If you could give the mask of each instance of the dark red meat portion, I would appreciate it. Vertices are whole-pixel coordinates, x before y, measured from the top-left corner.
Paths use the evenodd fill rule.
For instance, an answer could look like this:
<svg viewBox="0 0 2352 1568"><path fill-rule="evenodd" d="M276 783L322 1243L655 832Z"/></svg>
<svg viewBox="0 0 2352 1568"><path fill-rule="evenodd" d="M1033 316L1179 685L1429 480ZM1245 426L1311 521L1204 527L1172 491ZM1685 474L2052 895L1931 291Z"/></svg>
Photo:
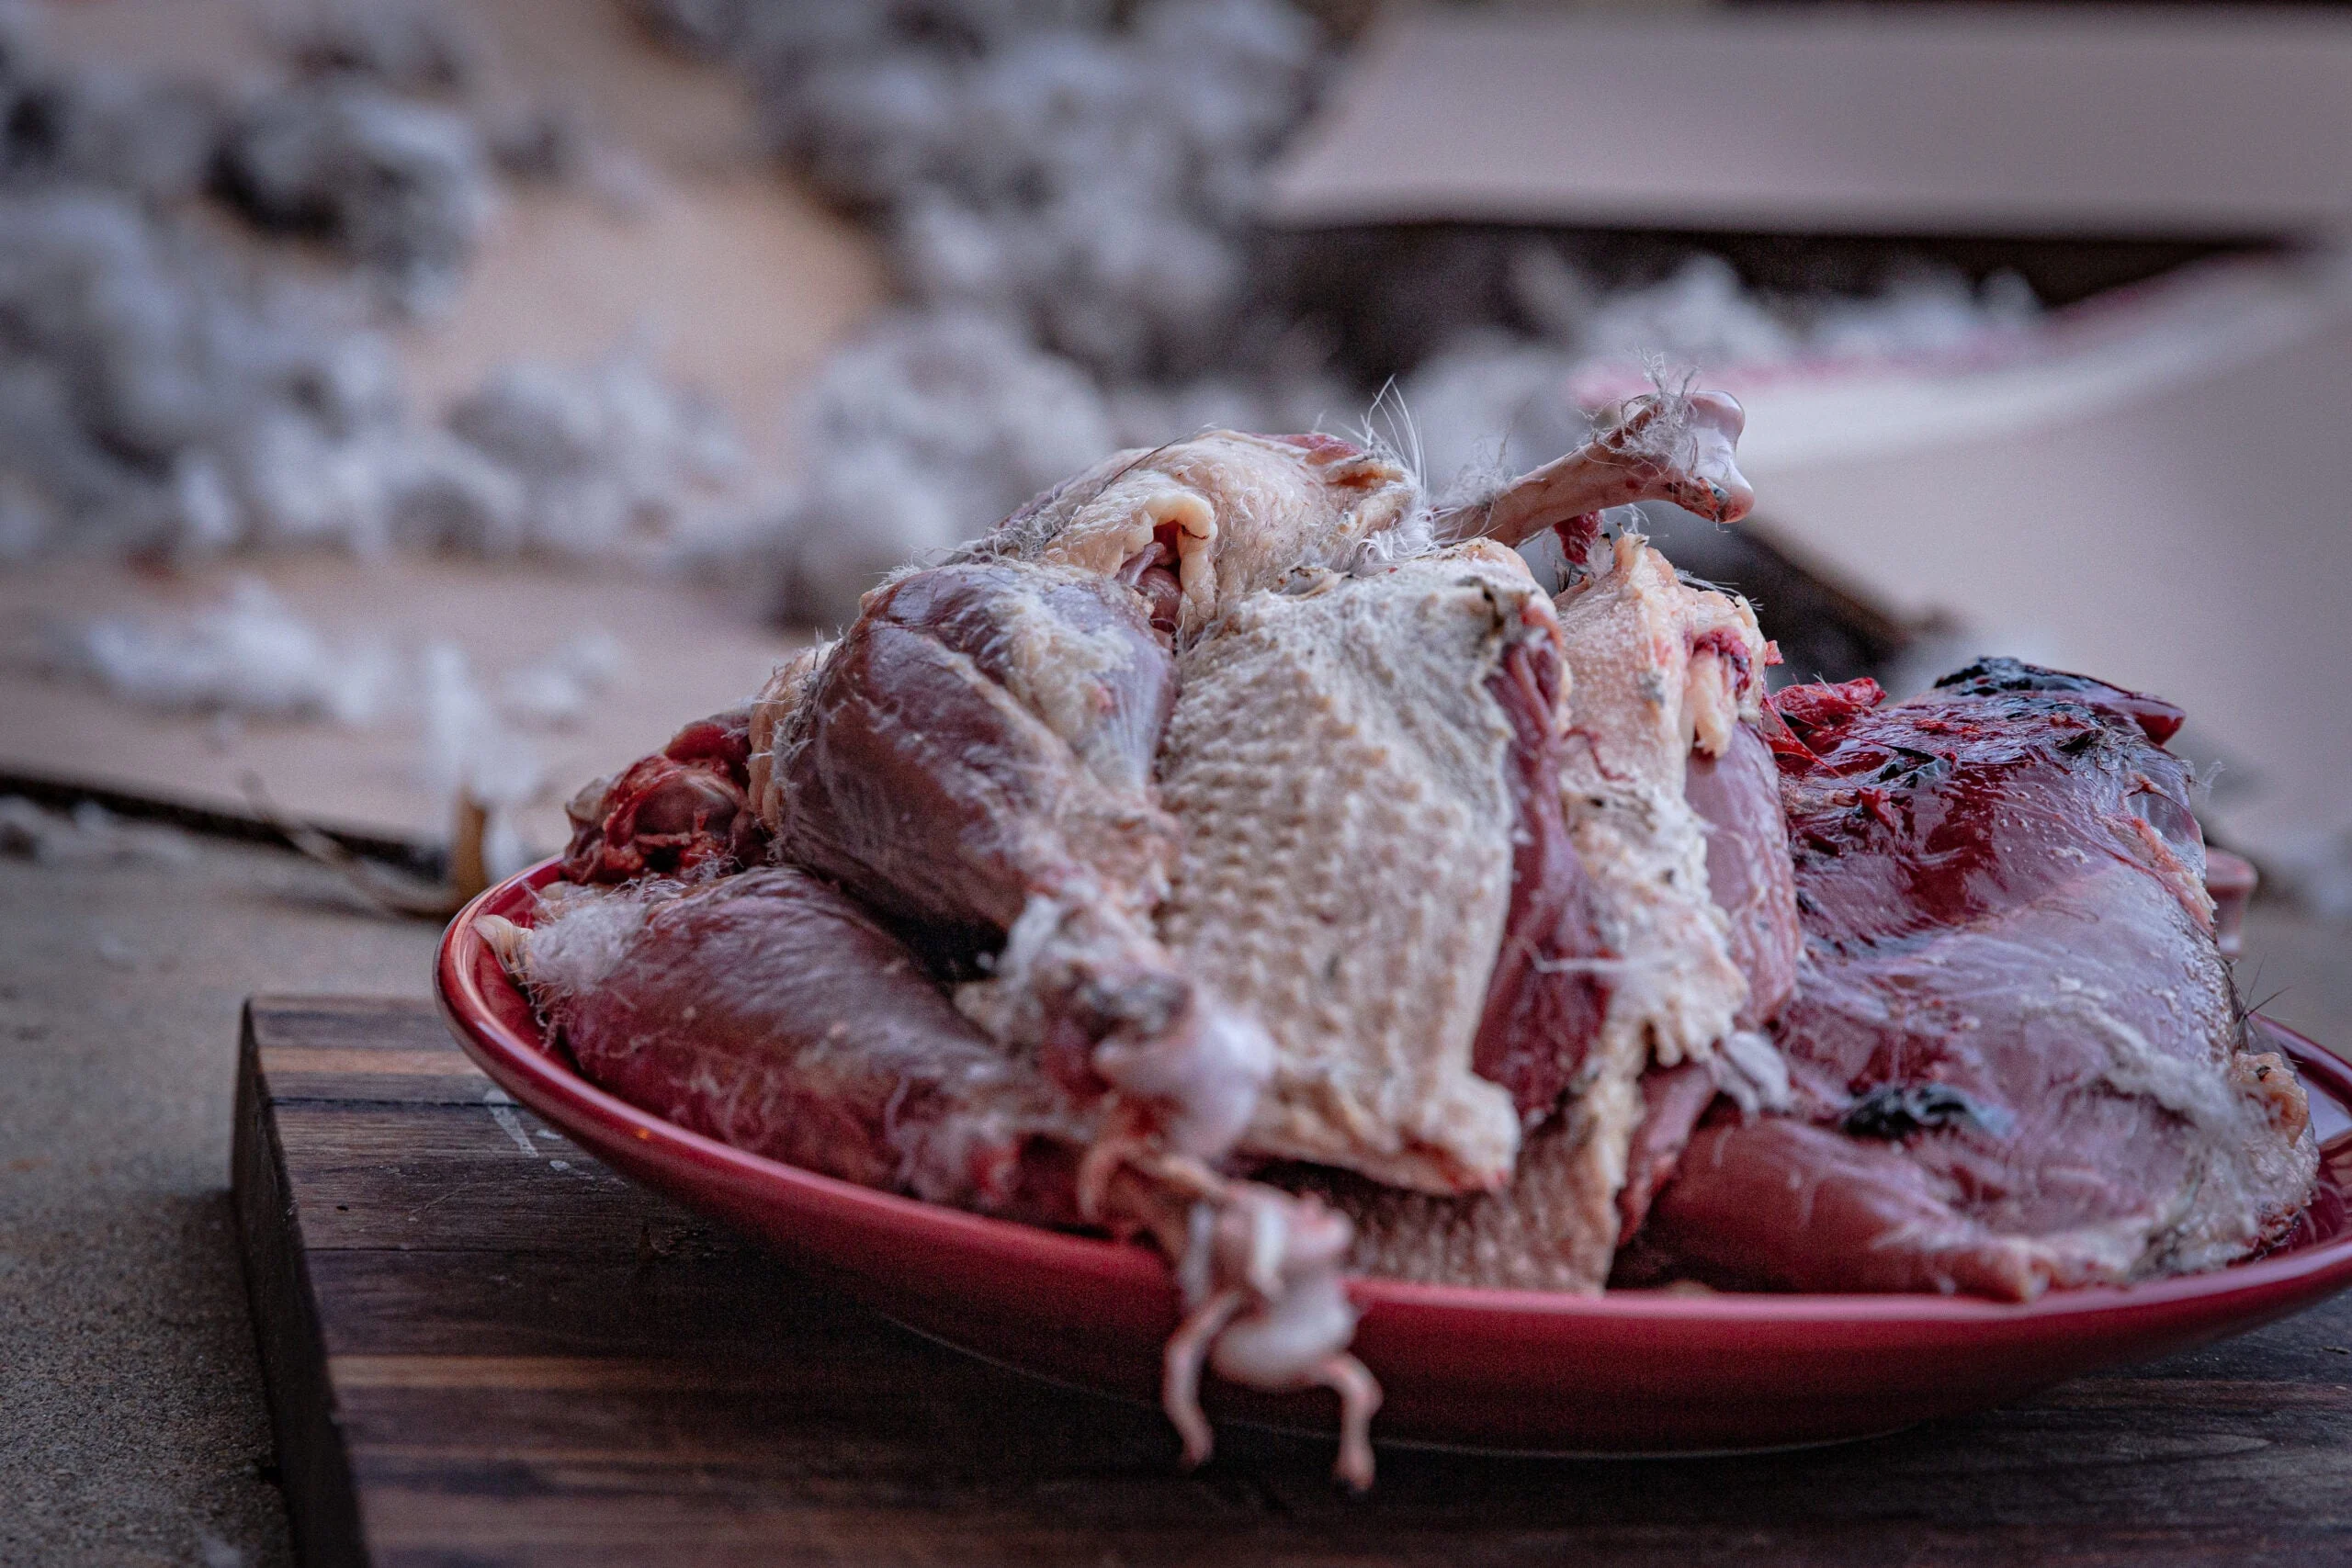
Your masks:
<svg viewBox="0 0 2352 1568"><path fill-rule="evenodd" d="M1075 1224L1074 1163L1091 1129L1083 1113L1047 1079L1007 1055L962 1018L902 944L841 894L796 870L752 869L655 902L614 969L581 993L553 997L548 1010L584 1076L622 1098L735 1146L852 1181L1046 1224Z"/></svg>
<svg viewBox="0 0 2352 1568"><path fill-rule="evenodd" d="M1640 1234L1657 1194L1673 1177L1700 1120L1716 1098L1717 1090L1710 1066L1701 1062L1684 1062L1671 1067L1649 1066L1640 1080L1645 1110L1628 1149L1625 1182L1617 1195L1620 1224L1618 1245L1623 1248Z"/></svg>
<svg viewBox="0 0 2352 1568"><path fill-rule="evenodd" d="M687 725L658 753L645 758L567 807L574 829L562 868L567 880L581 883L619 883L650 874L682 876L731 869L757 859L764 847L764 832L746 800L749 710L734 710Z"/></svg>
<svg viewBox="0 0 2352 1568"><path fill-rule="evenodd" d="M1700 1130L1654 1207L1643 1244L1662 1272L1689 1272L1724 1283L1815 1290L1956 1290L2021 1298L2047 1286L2225 1262L2290 1221L2307 1193L2310 1169L2301 1097L2282 1066L2246 1052L2199 881L2204 862L2181 763L2150 742L2168 708L2078 678L2005 665L1977 667L1917 700L1871 708L1854 687L1781 693L1774 705L1812 763L1783 748L1784 795L1810 966L1777 1032L1797 1081L1795 1114L1744 1120L1719 1108Z"/></svg>
<svg viewBox="0 0 2352 1568"><path fill-rule="evenodd" d="M1035 893L1057 896L1145 874L1173 832L1148 798L1150 763L1174 700L1174 668L1136 592L1112 580L977 562L916 573L883 591L844 638L811 690L778 766L787 805L781 837L786 858L848 888L876 908L939 933L962 932L984 945L1009 928ZM1042 711L1028 682L1050 665L1077 663L1048 643L1058 627L1089 649L1080 713Z"/></svg>
<svg viewBox="0 0 2352 1568"><path fill-rule="evenodd" d="M703 763L719 768L739 784L746 778L749 760L751 715L748 706L730 710L686 725L665 745L662 755L675 761Z"/></svg>
<svg viewBox="0 0 2352 1568"><path fill-rule="evenodd" d="M2208 925L2201 908L2202 840L2189 806L2187 765L2147 741L2120 702L2092 706L2074 694L1939 689L1908 702L1859 716L1813 740L1819 759L1808 771L1784 773L1784 796L1805 933L1817 956L1861 953L1899 939L1960 927L2062 894L2104 867L2128 867L2164 884L2188 909L2190 930Z"/></svg>
<svg viewBox="0 0 2352 1568"><path fill-rule="evenodd" d="M1885 693L1875 681L1866 677L1842 683L1792 685L1768 697L1765 736L1781 767L1801 773L1814 766L1819 753L1834 746L1838 733L1855 717L1878 706Z"/></svg>
<svg viewBox="0 0 2352 1568"><path fill-rule="evenodd" d="M2013 659L1995 658L1982 660L1935 682L1937 691L1954 696L1989 696L2003 693L2035 692L2064 695L2107 716L2123 718L2137 726L2150 742L2161 747L2176 734L2187 716L2183 709L2163 700L2109 685L2091 678L2025 664Z"/></svg>
<svg viewBox="0 0 2352 1568"><path fill-rule="evenodd" d="M1708 827L1707 868L1711 896L1728 918L1730 956L1749 984L1749 999L1736 1021L1738 1028L1758 1029L1777 1017L1795 989L1803 942L1779 779L1771 749L1756 730L1744 724L1736 727L1720 759L1693 752L1686 768L1685 799Z"/></svg>
<svg viewBox="0 0 2352 1568"><path fill-rule="evenodd" d="M1593 962L1609 956L1594 920L1589 878L1569 838L1559 789L1561 739L1552 722L1563 671L1558 650L1548 639L1527 638L1510 645L1487 685L1513 728L1508 779L1515 814L1513 879L1510 907L1473 1051L1473 1071L1510 1090L1522 1116L1546 1111L1556 1103L1597 1037L1608 1003L1608 986Z"/></svg>

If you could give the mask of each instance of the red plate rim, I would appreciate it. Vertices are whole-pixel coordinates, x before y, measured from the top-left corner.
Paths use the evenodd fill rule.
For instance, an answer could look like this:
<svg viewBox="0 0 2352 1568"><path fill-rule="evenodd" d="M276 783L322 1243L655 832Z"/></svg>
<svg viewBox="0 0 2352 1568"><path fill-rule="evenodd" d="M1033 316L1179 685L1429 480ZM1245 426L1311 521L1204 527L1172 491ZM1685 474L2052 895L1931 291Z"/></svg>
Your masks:
<svg viewBox="0 0 2352 1568"><path fill-rule="evenodd" d="M762 1156L676 1125L599 1089L560 1061L537 1029L526 1034L506 1023L484 986L485 978L520 997L476 927L481 915L526 916L537 890L555 879L560 862L552 858L491 887L466 905L448 925L435 955L435 999L468 1055L514 1097L562 1127L571 1119L660 1148L713 1174L728 1173L754 1187L797 1190L838 1210L862 1213L910 1239L923 1238L1028 1267L1050 1267L1148 1290L1166 1287L1166 1265L1141 1246L1058 1232L955 1209L844 1181ZM1350 1276L1348 1292L1362 1308L1385 1303L1470 1314L1544 1314L1604 1320L1743 1322L1783 1325L1998 1323L2158 1307L2296 1281L2339 1269L2352 1258L2352 1227L2331 1240L2222 1269L2139 1284L2055 1290L2024 1304L1928 1294L1727 1292L1696 1295L1650 1290L1618 1290L1598 1295L1407 1282L1370 1276ZM2264 1024L2294 1045L2298 1073L2320 1080L2339 1102L2352 1107L2352 1066L2326 1048L2266 1017Z"/></svg>

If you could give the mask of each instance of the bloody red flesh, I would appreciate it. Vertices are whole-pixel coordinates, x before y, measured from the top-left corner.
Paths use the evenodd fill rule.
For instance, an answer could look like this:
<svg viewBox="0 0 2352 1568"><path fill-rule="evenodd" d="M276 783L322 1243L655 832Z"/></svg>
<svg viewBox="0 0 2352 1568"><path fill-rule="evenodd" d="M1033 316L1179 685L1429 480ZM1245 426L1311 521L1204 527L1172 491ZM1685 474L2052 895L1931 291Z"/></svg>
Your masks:
<svg viewBox="0 0 2352 1568"><path fill-rule="evenodd" d="M1945 929L2033 902L2082 877L2087 863L2123 860L2188 886L2201 879L2204 850L2188 803L2187 766L2114 720L2121 706L2092 707L2065 695L2030 692L1949 693L1940 689L1911 702L1853 719L1828 734L1816 763L1788 777L1791 842L1808 937L1817 949L1844 953L1914 933ZM2098 828L2101 817L2148 821L2162 844Z"/></svg>
<svg viewBox="0 0 2352 1568"><path fill-rule="evenodd" d="M1091 1124L1052 1082L1013 1060L964 1019L901 943L840 893L795 870L753 869L653 904L610 973L595 987L560 998L550 1015L583 1075L616 1095L736 1146L859 1183L1048 1224L1075 1223L1073 1169Z"/></svg>
<svg viewBox="0 0 2352 1568"><path fill-rule="evenodd" d="M1795 742L1779 754L1810 968L1777 1031L1797 1084L1793 1115L1747 1119L1717 1108L1655 1204L1645 1245L1677 1267L1727 1282L1823 1290L1962 1290L2007 1296L2156 1267L2200 1224L2250 1244L2290 1217L2304 1188L2290 1179L2299 1114L2282 1101L2274 1123L2249 1107L2237 1014L2199 888L2203 850L2187 808L2187 768L2150 742L2164 705L2077 678L2001 664L1898 705L1873 707L1856 686L1783 693L1775 702ZM2242 1191L2224 1191L2219 1172L2251 1172Z"/></svg>
<svg viewBox="0 0 2352 1568"><path fill-rule="evenodd" d="M756 859L764 846L764 832L746 799L749 712L737 709L684 726L660 753L639 760L592 796L571 807L574 831L563 862L566 879L580 883L620 883L649 874L688 876L738 866Z"/></svg>
<svg viewBox="0 0 2352 1568"><path fill-rule="evenodd" d="M1571 840L1559 792L1559 735L1553 722L1563 668L1556 647L1546 638L1530 637L1512 643L1486 683L1512 728L1506 776L1515 815L1513 874L1510 905L1473 1050L1473 1070L1508 1089L1523 1116L1549 1111L1580 1067L1607 1010L1609 987L1599 964L1610 956L1595 923L1589 879Z"/></svg>

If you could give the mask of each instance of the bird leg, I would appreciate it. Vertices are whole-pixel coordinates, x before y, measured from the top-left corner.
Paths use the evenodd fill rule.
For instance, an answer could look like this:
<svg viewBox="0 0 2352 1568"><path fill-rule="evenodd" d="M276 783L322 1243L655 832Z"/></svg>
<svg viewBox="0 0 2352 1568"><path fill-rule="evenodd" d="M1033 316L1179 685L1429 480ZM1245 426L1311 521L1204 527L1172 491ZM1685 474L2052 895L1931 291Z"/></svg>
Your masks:
<svg viewBox="0 0 2352 1568"><path fill-rule="evenodd" d="M1441 537L1485 537L1515 547L1548 528L1557 528L1572 560L1579 560L1599 528L1599 513L1606 508L1645 501L1666 501L1717 524L1737 521L1753 507L1754 492L1736 465L1736 445L1746 419L1738 401L1722 391L1668 392L1661 390L1629 401L1614 425L1575 451L1510 481L1491 496L1442 513L1436 522Z"/></svg>

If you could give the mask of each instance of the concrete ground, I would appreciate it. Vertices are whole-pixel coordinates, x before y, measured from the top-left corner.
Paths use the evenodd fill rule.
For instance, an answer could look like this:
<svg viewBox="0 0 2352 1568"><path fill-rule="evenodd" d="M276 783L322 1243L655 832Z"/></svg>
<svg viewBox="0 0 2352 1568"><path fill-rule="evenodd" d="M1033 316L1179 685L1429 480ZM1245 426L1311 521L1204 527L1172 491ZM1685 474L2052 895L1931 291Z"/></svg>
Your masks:
<svg viewBox="0 0 2352 1568"><path fill-rule="evenodd" d="M374 915L329 874L287 854L100 829L76 832L48 818L34 833L1 817L0 947L0 1563L249 1568L290 1562L285 1517L236 1252L227 1189L237 1013L244 996L265 990L425 996L433 928ZM2352 1043L2352 931L2261 908L2253 916L2242 983L2284 1021L2332 1043Z"/></svg>
<svg viewBox="0 0 2352 1568"><path fill-rule="evenodd" d="M434 929L374 915L329 874L287 853L115 834L52 834L50 861L0 855L0 1563L223 1568L292 1561L227 1193L238 1011L247 994L277 989L425 996Z"/></svg>

